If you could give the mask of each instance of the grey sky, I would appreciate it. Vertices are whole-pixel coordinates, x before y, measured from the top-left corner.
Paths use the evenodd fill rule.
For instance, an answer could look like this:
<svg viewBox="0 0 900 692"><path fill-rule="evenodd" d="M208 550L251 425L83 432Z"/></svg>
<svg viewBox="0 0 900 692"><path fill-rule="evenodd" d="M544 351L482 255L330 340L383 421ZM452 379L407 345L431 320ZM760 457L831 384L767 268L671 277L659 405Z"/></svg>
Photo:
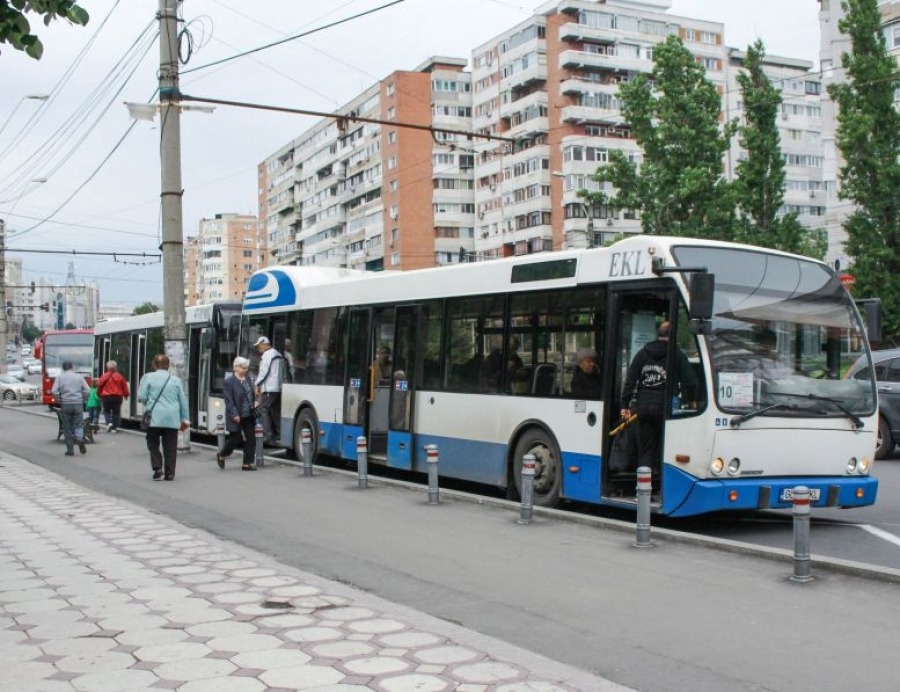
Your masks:
<svg viewBox="0 0 900 692"><path fill-rule="evenodd" d="M154 17L158 0L121 0L69 82L50 101L22 100L26 95L51 92L114 6L116 0L80 0L92 16L87 28L56 25L37 29L45 44L45 57L37 63L6 46L0 55L0 127L0 199L0 217L7 220L7 247L156 252L159 241L159 126L140 121L90 182L84 183L132 124L123 101L147 102L155 90L159 47L155 41L120 94L96 99L112 102L105 114L82 106L109 73ZM412 69L432 55L468 57L471 49L528 17L544 0L408 0L394 7L249 57L184 75L181 89L192 95L330 111L395 69ZM257 213L256 164L313 123L307 118L219 107L214 114L184 113L182 124L185 234L195 234L199 219L226 212ZM251 48L385 4L388 0L348 0L328 4L306 0L269 0L249 3L238 0L186 0L183 10L194 38L194 52L185 71ZM742 48L759 36L769 53L818 61L818 2L811 0L673 0L671 14L725 22L725 43ZM81 256L75 258L79 278L100 281L102 303L162 300L162 265L139 267ZM70 257L23 254L27 281L43 275L62 283ZM15 234L36 225L85 185L51 220L19 236ZM40 118L25 139L15 137L38 114ZM83 137L85 141L62 162L72 144ZM78 127L65 127L74 119L83 121Z"/></svg>

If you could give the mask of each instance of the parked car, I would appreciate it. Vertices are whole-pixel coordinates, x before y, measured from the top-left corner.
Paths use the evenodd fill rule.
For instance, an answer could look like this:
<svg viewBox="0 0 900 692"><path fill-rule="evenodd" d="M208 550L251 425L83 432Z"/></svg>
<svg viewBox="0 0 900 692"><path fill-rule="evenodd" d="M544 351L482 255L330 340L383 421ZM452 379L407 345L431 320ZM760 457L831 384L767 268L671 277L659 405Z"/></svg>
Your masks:
<svg viewBox="0 0 900 692"><path fill-rule="evenodd" d="M26 370L29 375L40 374L41 372L41 361L32 361L27 365Z"/></svg>
<svg viewBox="0 0 900 692"><path fill-rule="evenodd" d="M872 352L879 406L879 421L875 459L883 459L889 456L900 441L900 348ZM860 357L845 374L846 379L864 379L869 377L869 365L865 357Z"/></svg>
<svg viewBox="0 0 900 692"><path fill-rule="evenodd" d="M17 358L15 354L13 353L7 353L6 358L6 362L8 363L12 363L16 362Z"/></svg>
<svg viewBox="0 0 900 692"><path fill-rule="evenodd" d="M23 347L21 350L21 356L26 357L31 355L31 348L29 347Z"/></svg>
<svg viewBox="0 0 900 692"><path fill-rule="evenodd" d="M0 376L0 394L4 402L25 401L39 401L40 391L38 387L34 385L21 382L6 373Z"/></svg>
<svg viewBox="0 0 900 692"><path fill-rule="evenodd" d="M15 378L21 382L24 382L26 378L26 373L24 369L18 366L7 368L7 374L10 376Z"/></svg>

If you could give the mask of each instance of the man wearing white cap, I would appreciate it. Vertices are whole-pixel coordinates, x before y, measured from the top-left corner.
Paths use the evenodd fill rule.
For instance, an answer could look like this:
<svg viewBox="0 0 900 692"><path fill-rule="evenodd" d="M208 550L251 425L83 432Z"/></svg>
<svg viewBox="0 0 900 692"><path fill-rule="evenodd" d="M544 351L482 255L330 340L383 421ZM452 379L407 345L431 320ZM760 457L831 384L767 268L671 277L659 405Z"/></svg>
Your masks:
<svg viewBox="0 0 900 692"><path fill-rule="evenodd" d="M280 400L283 377L282 377L284 358L277 350L273 348L269 339L261 335L253 345L259 350L261 357L257 378L255 383L258 411L263 429L264 441L271 444L278 444L280 440Z"/></svg>

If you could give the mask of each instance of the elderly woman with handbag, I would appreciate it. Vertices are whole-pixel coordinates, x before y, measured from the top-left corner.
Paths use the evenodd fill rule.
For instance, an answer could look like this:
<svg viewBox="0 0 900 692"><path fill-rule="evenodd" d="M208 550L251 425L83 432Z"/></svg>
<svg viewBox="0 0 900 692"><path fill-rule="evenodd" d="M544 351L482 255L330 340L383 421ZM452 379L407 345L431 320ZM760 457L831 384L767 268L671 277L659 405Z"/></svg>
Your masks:
<svg viewBox="0 0 900 692"><path fill-rule="evenodd" d="M225 469L225 459L231 455L237 445L243 441L243 460L242 469L246 471L255 471L255 405L253 383L248 373L250 362L247 358L238 356L233 360L233 374L225 379L223 388L226 409L225 419L228 436L223 447L216 455L218 468Z"/></svg>
<svg viewBox="0 0 900 692"><path fill-rule="evenodd" d="M168 356L160 354L155 356L153 362L156 371L144 375L140 381L138 399L144 406L149 408L149 421L141 426L146 428L147 447L149 451L154 481L165 480L174 481L179 431L187 430L190 424L188 405L180 379L171 375L168 371L170 363Z"/></svg>

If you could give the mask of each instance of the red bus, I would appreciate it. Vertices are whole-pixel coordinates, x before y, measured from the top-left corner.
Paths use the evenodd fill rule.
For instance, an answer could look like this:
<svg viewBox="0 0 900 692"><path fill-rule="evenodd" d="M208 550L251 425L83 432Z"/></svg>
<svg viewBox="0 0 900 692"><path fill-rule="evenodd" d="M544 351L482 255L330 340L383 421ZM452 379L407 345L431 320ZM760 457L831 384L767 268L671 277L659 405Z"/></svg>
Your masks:
<svg viewBox="0 0 900 692"><path fill-rule="evenodd" d="M42 393L43 403L52 407L57 405L51 392L55 378L61 370L63 362L72 361L74 371L84 375L89 384L93 374L93 329L76 329L74 330L48 330L35 342L33 357L41 361Z"/></svg>

